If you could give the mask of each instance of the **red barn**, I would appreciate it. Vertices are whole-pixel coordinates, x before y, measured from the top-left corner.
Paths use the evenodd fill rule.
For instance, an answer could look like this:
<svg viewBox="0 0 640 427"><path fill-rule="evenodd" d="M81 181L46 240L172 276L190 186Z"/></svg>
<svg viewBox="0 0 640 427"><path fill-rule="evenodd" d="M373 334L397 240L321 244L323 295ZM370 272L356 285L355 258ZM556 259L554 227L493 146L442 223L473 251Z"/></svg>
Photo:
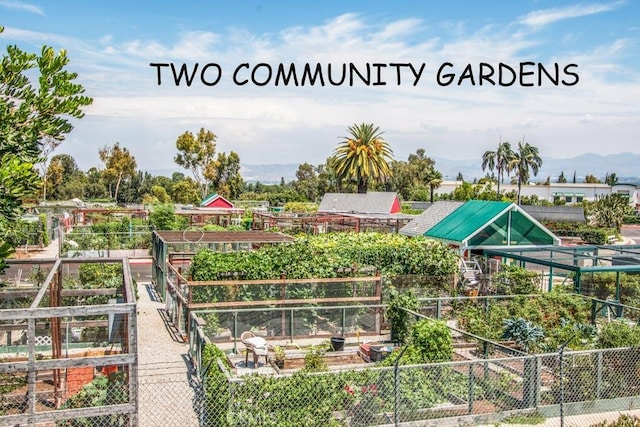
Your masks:
<svg viewBox="0 0 640 427"><path fill-rule="evenodd" d="M204 199L200 204L201 207L231 209L235 207L231 202L216 193L213 193Z"/></svg>

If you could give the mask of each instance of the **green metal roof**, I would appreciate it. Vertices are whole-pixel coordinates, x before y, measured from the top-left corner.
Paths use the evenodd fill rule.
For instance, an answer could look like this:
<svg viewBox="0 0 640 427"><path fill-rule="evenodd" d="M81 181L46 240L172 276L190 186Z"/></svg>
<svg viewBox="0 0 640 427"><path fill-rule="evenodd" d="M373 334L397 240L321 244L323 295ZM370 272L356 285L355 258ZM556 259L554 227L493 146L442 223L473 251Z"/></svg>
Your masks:
<svg viewBox="0 0 640 427"><path fill-rule="evenodd" d="M424 233L425 236L455 243L462 247L474 247L527 246L531 246L559 244L559 239L545 227L517 205L507 202L483 201L473 200L465 203Z"/></svg>
<svg viewBox="0 0 640 427"><path fill-rule="evenodd" d="M424 236L457 242L461 242L481 228L485 226L501 213L509 208L512 203L506 202L499 202L471 200L462 205L441 221L425 232Z"/></svg>

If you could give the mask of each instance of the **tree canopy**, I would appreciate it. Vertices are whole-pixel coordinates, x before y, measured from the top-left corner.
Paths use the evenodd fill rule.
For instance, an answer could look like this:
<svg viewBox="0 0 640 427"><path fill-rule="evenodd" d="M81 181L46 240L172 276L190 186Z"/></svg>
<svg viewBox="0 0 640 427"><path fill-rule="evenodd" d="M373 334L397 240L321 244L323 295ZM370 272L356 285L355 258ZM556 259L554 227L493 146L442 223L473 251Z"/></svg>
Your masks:
<svg viewBox="0 0 640 427"><path fill-rule="evenodd" d="M20 214L20 207L23 199L36 197L37 193L41 186L41 178L33 166L42 161L44 144L56 145L55 141L61 141L74 128L68 119L84 117L83 107L92 104L92 98L83 95L84 87L75 81L78 75L67 70L69 59L64 49L57 53L51 47L43 46L39 54L25 52L18 47L10 45L0 61L0 261L5 259L13 250L6 242L6 234ZM1 271L4 265L3 260L0 266ZM0 33L5 30L0 25Z"/></svg>
<svg viewBox="0 0 640 427"><path fill-rule="evenodd" d="M389 163L392 159L393 153L389 145L382 137L383 132L378 127L371 124L363 124L348 126L348 134L335 150L334 154L337 159L336 172L340 178L353 180L357 182L358 193L366 193L370 182L383 181L391 175Z"/></svg>

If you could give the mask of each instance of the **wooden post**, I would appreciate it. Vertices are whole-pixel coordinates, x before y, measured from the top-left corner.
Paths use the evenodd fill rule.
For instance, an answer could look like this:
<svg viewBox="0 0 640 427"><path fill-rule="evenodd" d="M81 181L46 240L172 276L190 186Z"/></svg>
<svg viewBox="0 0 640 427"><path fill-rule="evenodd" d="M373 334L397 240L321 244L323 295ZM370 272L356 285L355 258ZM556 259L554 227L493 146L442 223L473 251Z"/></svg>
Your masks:
<svg viewBox="0 0 640 427"><path fill-rule="evenodd" d="M61 358L61 316L55 316L50 319L51 327L52 349L52 358L57 359ZM61 296L63 284L62 283L62 272L60 268L51 284L51 288L53 297L49 300L52 307L58 307L62 305ZM53 374L54 398L56 409L62 404L62 390L61 369L54 369Z"/></svg>
<svg viewBox="0 0 640 427"><path fill-rule="evenodd" d="M379 306L375 310L375 323L376 333L380 336L382 329L382 310ZM375 295L378 299L378 304L382 304L382 293L381 276L379 270L376 274L377 280L375 283Z"/></svg>

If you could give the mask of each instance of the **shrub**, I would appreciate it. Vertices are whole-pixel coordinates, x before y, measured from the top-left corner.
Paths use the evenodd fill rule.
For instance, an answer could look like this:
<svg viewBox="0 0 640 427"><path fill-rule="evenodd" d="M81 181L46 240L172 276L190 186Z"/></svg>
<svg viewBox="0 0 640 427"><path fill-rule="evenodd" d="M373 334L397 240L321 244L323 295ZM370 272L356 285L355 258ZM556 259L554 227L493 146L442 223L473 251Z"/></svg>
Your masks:
<svg viewBox="0 0 640 427"><path fill-rule="evenodd" d="M386 308L386 318L390 324L391 330L392 340L403 344L409 336L410 328L410 323L413 316L405 311L404 309L415 311L419 308L419 302L412 290L401 293L394 289L391 289L389 302Z"/></svg>
<svg viewBox="0 0 640 427"><path fill-rule="evenodd" d="M511 319L504 319L503 338L514 341L524 352L528 352L531 347L535 345L544 338L544 329L538 325L534 325L530 322L522 318L515 318Z"/></svg>
<svg viewBox="0 0 640 427"><path fill-rule="evenodd" d="M453 353L453 343L451 333L445 322L428 319L424 319L415 323L411 333L412 343L420 357L420 363L430 363L451 361Z"/></svg>
<svg viewBox="0 0 640 427"><path fill-rule="evenodd" d="M601 349L603 348L635 347L640 346L640 327L635 325L631 325L623 321L614 321L604 325L601 330L598 336L598 343Z"/></svg>

